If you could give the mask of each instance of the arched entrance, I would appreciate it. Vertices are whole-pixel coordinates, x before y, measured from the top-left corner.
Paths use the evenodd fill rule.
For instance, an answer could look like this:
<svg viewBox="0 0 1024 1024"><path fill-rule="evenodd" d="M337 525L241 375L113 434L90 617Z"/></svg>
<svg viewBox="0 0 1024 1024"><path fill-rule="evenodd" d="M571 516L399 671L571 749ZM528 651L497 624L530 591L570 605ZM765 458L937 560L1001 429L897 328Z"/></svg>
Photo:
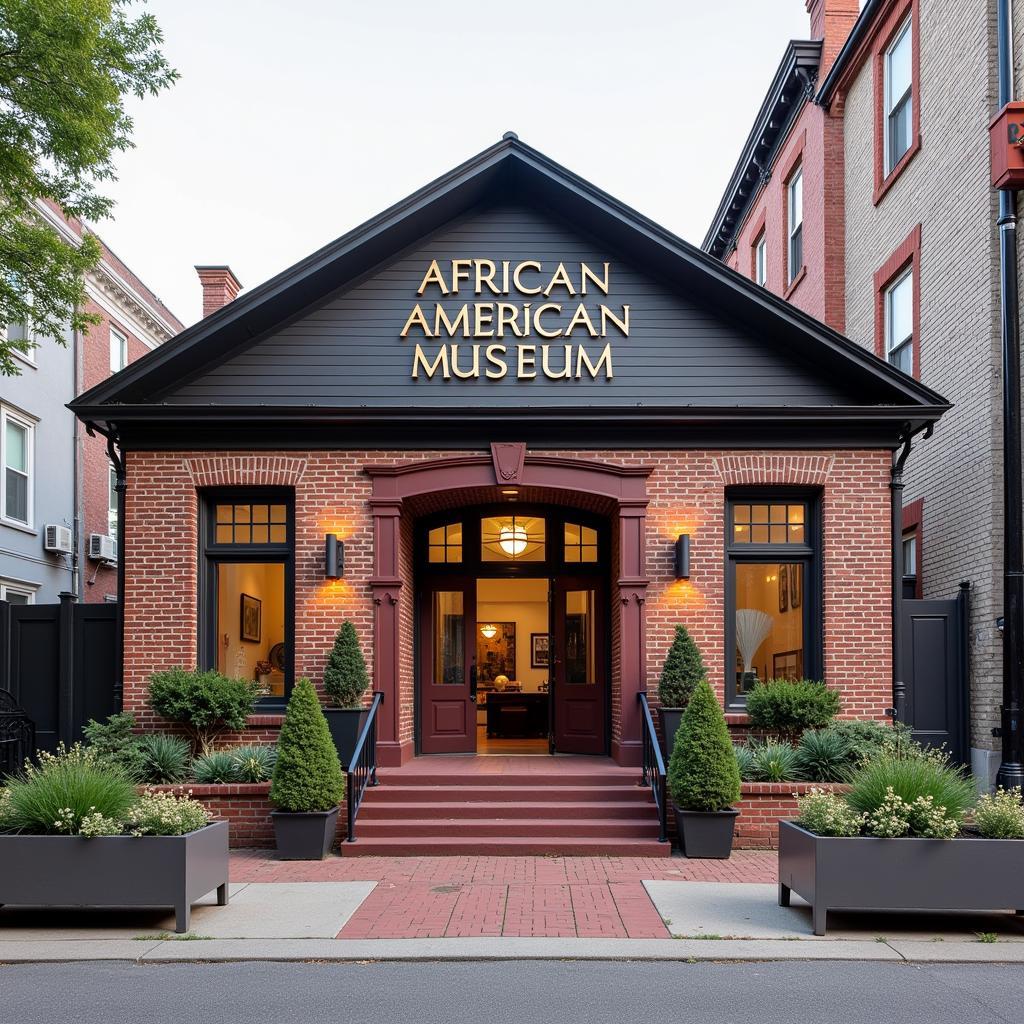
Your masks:
<svg viewBox="0 0 1024 1024"><path fill-rule="evenodd" d="M610 731L611 636L609 609L611 550L607 518L567 506L521 504L517 488L506 488L505 504L480 507L458 507L417 520L414 533L416 608L416 749L418 753L551 753L608 754Z"/></svg>
<svg viewBox="0 0 1024 1024"><path fill-rule="evenodd" d="M416 522L435 513L456 508L498 506L508 510L508 491L515 491L516 505L525 509L542 506L567 507L603 518L607 526L607 620L601 624L611 653L608 665L607 749L619 764L639 765L641 756L640 722L636 696L646 682L644 611L647 584L645 546L646 483L653 466L612 464L589 459L527 453L523 444L492 444L490 455L461 455L365 468L373 483L370 503L374 521L373 575L371 585L374 604L374 687L385 694L378 744L381 765L399 765L414 755L415 715L413 635L416 611L413 572Z"/></svg>

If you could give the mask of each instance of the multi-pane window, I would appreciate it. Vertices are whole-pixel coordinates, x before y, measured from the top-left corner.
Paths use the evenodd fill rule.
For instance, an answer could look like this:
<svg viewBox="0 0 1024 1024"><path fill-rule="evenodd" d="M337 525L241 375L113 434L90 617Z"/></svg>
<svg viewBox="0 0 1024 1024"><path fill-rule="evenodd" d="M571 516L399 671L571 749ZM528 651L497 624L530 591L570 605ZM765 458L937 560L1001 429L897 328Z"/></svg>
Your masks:
<svg viewBox="0 0 1024 1024"><path fill-rule="evenodd" d="M811 639L816 629L812 614L817 615L816 544L811 527L812 504L807 500L793 501L780 494L769 498L732 500L728 512L726 632L729 646L727 679L728 701L742 705L745 695L757 681L774 678L801 678L817 672L817 659Z"/></svg>
<svg viewBox="0 0 1024 1024"><path fill-rule="evenodd" d="M787 187L787 264L788 284L793 282L803 266L802 235L803 212L802 193L802 168L798 168L790 178Z"/></svg>
<svg viewBox="0 0 1024 1024"><path fill-rule="evenodd" d="M454 522L430 530L428 534L428 560L432 563L461 563L463 559L463 526L461 522Z"/></svg>
<svg viewBox="0 0 1024 1024"><path fill-rule="evenodd" d="M127 336L111 324L109 330L110 366L111 373L116 373L127 366L128 360L128 341Z"/></svg>
<svg viewBox="0 0 1024 1024"><path fill-rule="evenodd" d="M3 468L3 475L0 479L0 509L3 519L26 526L32 525L33 472L33 424L5 408L0 409L0 457Z"/></svg>
<svg viewBox="0 0 1024 1024"><path fill-rule="evenodd" d="M885 53L884 58L884 128L885 174L890 174L911 146L913 111L912 78L912 46L913 42L911 22L908 18Z"/></svg>
<svg viewBox="0 0 1024 1024"><path fill-rule="evenodd" d="M567 563L593 563L598 561L598 535L596 529L574 523L566 522L564 526L564 558Z"/></svg>
<svg viewBox="0 0 1024 1024"><path fill-rule="evenodd" d="M754 248L754 279L757 284L765 286L767 277L766 254L766 239L765 232L762 231L755 243Z"/></svg>
<svg viewBox="0 0 1024 1024"><path fill-rule="evenodd" d="M216 508L215 543L220 544L283 544L287 542L287 506L283 504L265 503L217 503Z"/></svg>
<svg viewBox="0 0 1024 1024"><path fill-rule="evenodd" d="M909 268L884 291L884 330L885 350L887 361L909 375L914 372L913 361L913 268Z"/></svg>
<svg viewBox="0 0 1024 1024"><path fill-rule="evenodd" d="M902 560L903 562L902 573L905 578L910 577L916 577L917 573L917 533L915 529L904 533L902 539Z"/></svg>
<svg viewBox="0 0 1024 1024"><path fill-rule="evenodd" d="M264 697L281 700L287 697L291 679L291 634L294 617L294 557L290 543L292 514L288 496L279 492L248 493L207 499L205 511L203 639L204 664L231 677L256 680Z"/></svg>
<svg viewBox="0 0 1024 1024"><path fill-rule="evenodd" d="M35 600L35 590L28 585L11 584L0 580L0 599L13 604L23 605L34 604Z"/></svg>

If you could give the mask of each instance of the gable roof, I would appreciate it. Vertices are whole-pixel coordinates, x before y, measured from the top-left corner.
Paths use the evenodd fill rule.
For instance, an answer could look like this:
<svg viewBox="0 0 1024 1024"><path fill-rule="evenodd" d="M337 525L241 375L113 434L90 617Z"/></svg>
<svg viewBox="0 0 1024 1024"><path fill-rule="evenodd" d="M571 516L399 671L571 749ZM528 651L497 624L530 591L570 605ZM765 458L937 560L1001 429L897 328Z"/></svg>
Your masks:
<svg viewBox="0 0 1024 1024"><path fill-rule="evenodd" d="M124 433L130 425L145 423L152 439L156 424L254 421L291 427L304 422L347 422L381 420L380 409L281 406L269 411L261 407L174 404L163 400L175 387L249 347L278 327L454 218L497 197L510 197L552 211L608 244L633 263L745 326L761 343L777 346L846 384L858 400L852 405L764 410L752 405L718 410L707 406L600 410L601 421L684 423L785 417L807 422L822 418L852 422L888 422L887 435L895 439L894 425L919 429L937 419L948 406L943 398L852 342L605 193L508 133L503 139L390 208L217 311L74 401L70 406L79 417L103 430ZM482 423L496 418L494 409L458 403L443 413L450 420ZM401 410L390 410L389 420L401 419ZM425 418L421 409L415 411L421 427ZM558 420L558 410L548 410L552 421Z"/></svg>

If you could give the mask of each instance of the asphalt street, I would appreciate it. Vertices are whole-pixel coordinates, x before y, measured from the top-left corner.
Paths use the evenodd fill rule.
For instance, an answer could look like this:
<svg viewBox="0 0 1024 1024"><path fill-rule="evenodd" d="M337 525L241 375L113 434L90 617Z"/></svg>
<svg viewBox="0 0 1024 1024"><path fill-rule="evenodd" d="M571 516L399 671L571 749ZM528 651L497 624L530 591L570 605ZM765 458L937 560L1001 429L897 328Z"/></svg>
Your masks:
<svg viewBox="0 0 1024 1024"><path fill-rule="evenodd" d="M1020 1021L1024 974L1021 965L940 965L787 961L770 963L508 962L306 964L302 963L135 964L104 962L0 966L0 1021L4 1024L51 1024L56 1020L73 1020L77 1024L181 1024L256 1024L378 1022L382 1024L495 1024L703 1022L807 1024L833 1021L854 1024Z"/></svg>

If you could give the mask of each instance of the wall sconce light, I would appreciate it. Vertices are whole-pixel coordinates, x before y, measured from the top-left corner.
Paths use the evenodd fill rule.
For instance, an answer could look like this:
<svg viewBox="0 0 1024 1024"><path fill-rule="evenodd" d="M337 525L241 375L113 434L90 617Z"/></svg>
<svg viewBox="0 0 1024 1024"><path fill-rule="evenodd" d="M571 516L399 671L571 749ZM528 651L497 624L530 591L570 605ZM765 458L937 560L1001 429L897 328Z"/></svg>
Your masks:
<svg viewBox="0 0 1024 1024"><path fill-rule="evenodd" d="M675 546L674 566L675 576L676 580L688 580L690 577L690 536L687 534L682 534L678 536Z"/></svg>
<svg viewBox="0 0 1024 1024"><path fill-rule="evenodd" d="M325 539L325 579L338 579L344 577L344 543L334 534L326 534Z"/></svg>

